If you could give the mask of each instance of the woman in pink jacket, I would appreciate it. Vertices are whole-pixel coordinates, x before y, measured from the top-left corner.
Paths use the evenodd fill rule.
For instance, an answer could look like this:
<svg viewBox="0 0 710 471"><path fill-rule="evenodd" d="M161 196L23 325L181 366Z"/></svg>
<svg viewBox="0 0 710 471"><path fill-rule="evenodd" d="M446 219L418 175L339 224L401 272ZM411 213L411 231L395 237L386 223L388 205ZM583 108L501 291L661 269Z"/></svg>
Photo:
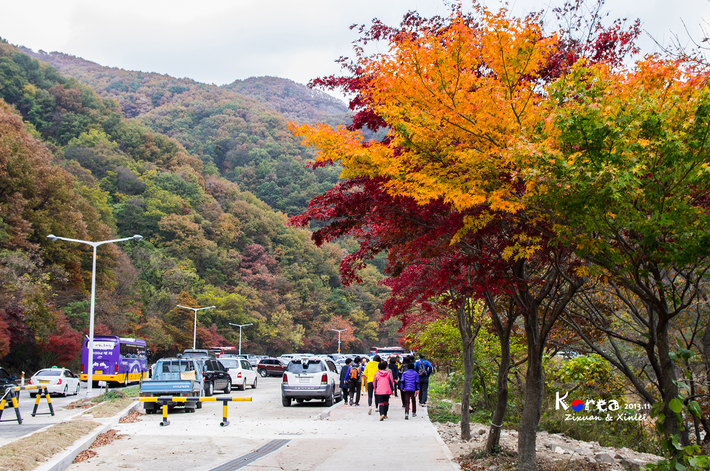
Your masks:
<svg viewBox="0 0 710 471"><path fill-rule="evenodd" d="M378 364L378 370L375 374L373 383L376 402L379 406L380 416L380 421L384 420L387 416L389 405L389 398L394 389L394 383L392 375L390 371L387 367L387 363L383 361Z"/></svg>

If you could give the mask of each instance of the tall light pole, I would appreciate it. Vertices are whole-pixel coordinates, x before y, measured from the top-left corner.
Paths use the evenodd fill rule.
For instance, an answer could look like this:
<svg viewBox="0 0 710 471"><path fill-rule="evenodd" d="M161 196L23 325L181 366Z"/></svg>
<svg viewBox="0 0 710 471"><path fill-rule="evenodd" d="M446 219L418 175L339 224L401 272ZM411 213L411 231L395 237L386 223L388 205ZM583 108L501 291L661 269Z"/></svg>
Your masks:
<svg viewBox="0 0 710 471"><path fill-rule="evenodd" d="M92 277L90 307L90 318L88 350L87 373L87 396L92 395L93 371L94 331L95 290L96 269L97 247L104 244L133 240L138 242L144 238L140 235L135 235L131 237L118 239L93 242L68 238L60 237L51 234L46 237L51 241L61 240L71 242L86 244L93 247Z"/></svg>
<svg viewBox="0 0 710 471"><path fill-rule="evenodd" d="M338 329L332 329L330 330L338 332L338 349L337 353L339 353L341 352L340 348L341 340L341 332L347 331L349 329L336 330Z"/></svg>
<svg viewBox="0 0 710 471"><path fill-rule="evenodd" d="M177 307L193 310L194 312L194 316L193 341L193 350L197 349L196 348L196 331L197 315L197 311L201 310L208 309L216 308L216 306L211 306L198 308L194 308L185 306L177 305Z"/></svg>
<svg viewBox="0 0 710 471"><path fill-rule="evenodd" d="M239 331L239 355L241 355L241 345L242 329L243 327L253 325L253 323L246 324L240 325L241 324L228 323L233 326L238 326L240 330Z"/></svg>

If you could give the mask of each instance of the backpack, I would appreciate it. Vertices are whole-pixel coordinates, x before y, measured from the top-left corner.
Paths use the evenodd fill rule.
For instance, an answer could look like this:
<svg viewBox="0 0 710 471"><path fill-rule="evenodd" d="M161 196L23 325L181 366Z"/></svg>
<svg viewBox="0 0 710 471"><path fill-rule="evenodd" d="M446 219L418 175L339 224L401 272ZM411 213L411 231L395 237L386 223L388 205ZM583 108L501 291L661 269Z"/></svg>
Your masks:
<svg viewBox="0 0 710 471"><path fill-rule="evenodd" d="M428 376L426 368L422 360L418 361L419 365L417 371L419 376L422 377Z"/></svg>
<svg viewBox="0 0 710 471"><path fill-rule="evenodd" d="M355 381L359 380L360 376L360 371L358 367L354 366L352 367L351 368L349 378L351 380L355 380Z"/></svg>

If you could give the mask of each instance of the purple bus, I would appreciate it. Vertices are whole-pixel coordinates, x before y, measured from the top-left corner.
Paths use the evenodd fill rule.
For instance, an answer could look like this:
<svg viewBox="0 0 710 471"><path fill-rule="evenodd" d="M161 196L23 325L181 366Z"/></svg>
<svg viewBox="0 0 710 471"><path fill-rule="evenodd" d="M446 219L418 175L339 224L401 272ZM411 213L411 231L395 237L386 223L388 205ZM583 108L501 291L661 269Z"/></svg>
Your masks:
<svg viewBox="0 0 710 471"><path fill-rule="evenodd" d="M93 354L93 382L108 381L126 385L135 382L139 382L141 378L147 379L146 341L140 339L126 338L121 338L117 336L95 336ZM87 367L89 350L88 345L88 335L83 343L80 379L84 381L88 381L88 371Z"/></svg>

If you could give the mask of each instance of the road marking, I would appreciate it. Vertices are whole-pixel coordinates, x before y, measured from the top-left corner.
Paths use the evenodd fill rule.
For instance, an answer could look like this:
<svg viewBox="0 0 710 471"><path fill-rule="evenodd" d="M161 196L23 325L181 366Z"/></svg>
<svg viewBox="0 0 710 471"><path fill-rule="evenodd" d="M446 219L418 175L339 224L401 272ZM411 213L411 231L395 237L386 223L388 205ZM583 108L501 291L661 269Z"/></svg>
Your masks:
<svg viewBox="0 0 710 471"><path fill-rule="evenodd" d="M276 439L269 442L255 451L242 456L236 459L214 468L209 471L233 471L241 468L277 450L290 441L286 439Z"/></svg>

